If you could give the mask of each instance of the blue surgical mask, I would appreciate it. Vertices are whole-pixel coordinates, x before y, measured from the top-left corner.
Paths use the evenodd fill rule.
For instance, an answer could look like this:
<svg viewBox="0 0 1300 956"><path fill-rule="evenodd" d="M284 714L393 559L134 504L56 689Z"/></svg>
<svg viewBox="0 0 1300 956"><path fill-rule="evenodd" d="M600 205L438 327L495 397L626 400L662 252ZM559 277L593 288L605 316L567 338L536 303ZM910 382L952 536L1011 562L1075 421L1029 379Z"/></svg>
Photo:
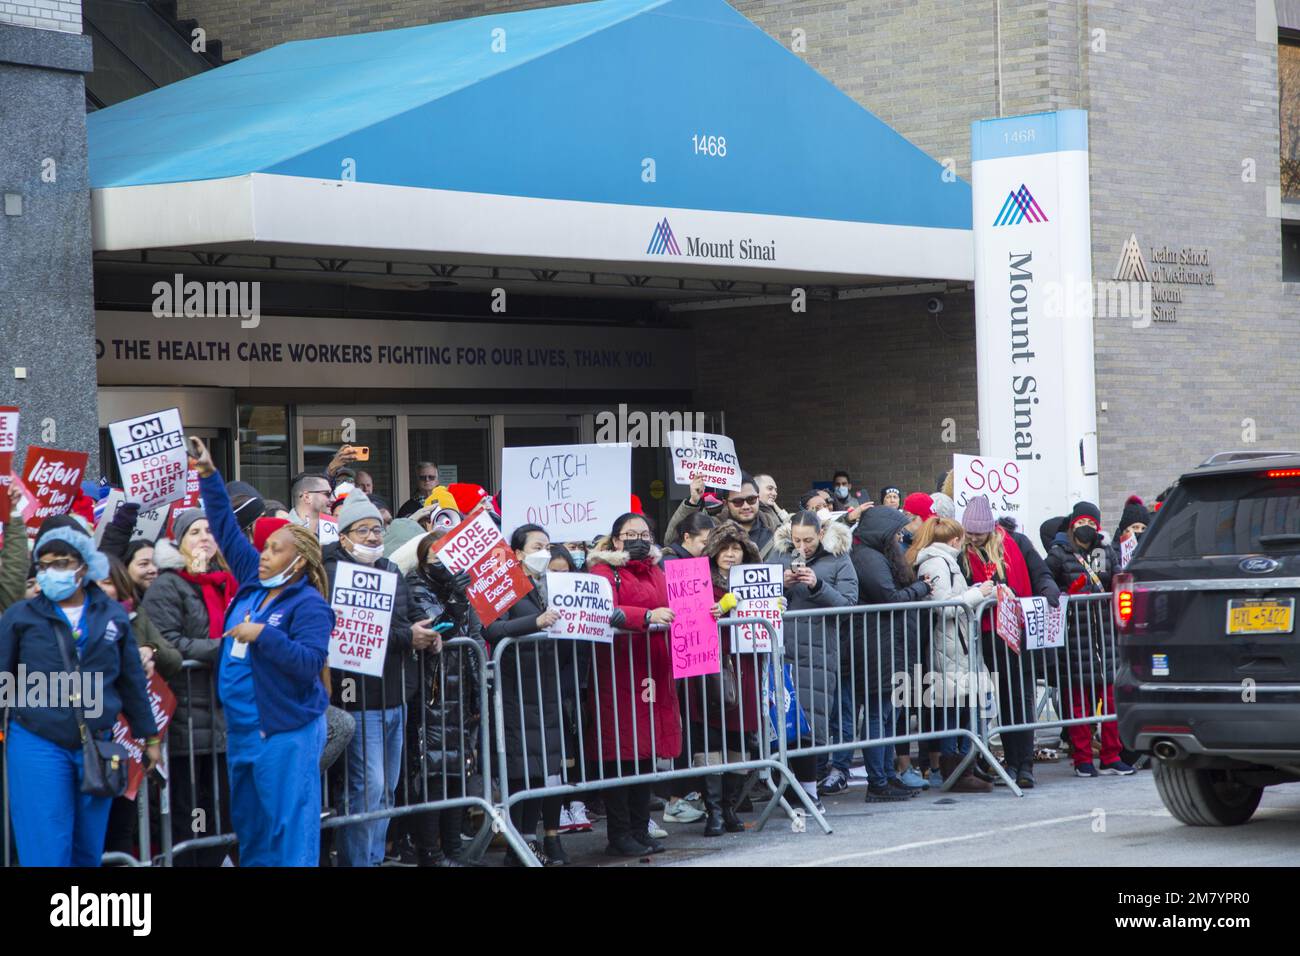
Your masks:
<svg viewBox="0 0 1300 956"><path fill-rule="evenodd" d="M283 571L271 578L265 579L259 579L259 584L262 588L269 589L277 588L285 585L295 572L295 566L300 558L295 558Z"/></svg>
<svg viewBox="0 0 1300 956"><path fill-rule="evenodd" d="M834 489L834 493L837 498L846 499L849 493L849 486L836 486Z"/></svg>
<svg viewBox="0 0 1300 956"><path fill-rule="evenodd" d="M74 593L78 586L77 573L78 569L68 570L50 570L42 569L37 572L36 579L42 593L51 601L58 602L66 599Z"/></svg>
<svg viewBox="0 0 1300 956"><path fill-rule="evenodd" d="M571 554L575 568L580 570L585 566L586 556L586 552L582 551L576 551Z"/></svg>

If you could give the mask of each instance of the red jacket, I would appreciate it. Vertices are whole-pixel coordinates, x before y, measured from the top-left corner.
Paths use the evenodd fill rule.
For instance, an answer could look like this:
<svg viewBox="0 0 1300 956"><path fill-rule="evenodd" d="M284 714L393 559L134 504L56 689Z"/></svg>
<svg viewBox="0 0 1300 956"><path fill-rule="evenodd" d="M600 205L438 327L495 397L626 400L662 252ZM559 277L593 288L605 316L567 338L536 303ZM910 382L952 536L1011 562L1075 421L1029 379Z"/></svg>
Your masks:
<svg viewBox="0 0 1300 956"><path fill-rule="evenodd" d="M611 581L615 606L626 614L626 629L637 633L615 635L612 647L596 645L589 694L593 711L600 716L587 724L587 756L604 761L644 759L652 757L675 758L682 748L682 729L667 632L645 632L645 612L668 605L666 578L658 562L661 554L655 548L649 558L630 562L625 552L595 548L587 555L590 572Z"/></svg>
<svg viewBox="0 0 1300 956"><path fill-rule="evenodd" d="M998 575L996 566L984 562L974 547L968 543L963 556L970 570L970 581L973 586L988 580L1007 584L1017 597L1033 597L1034 593L1027 565L1018 543L999 525L994 531L1001 539L1005 576ZM996 626L996 608L993 613L980 615L982 631L987 632Z"/></svg>

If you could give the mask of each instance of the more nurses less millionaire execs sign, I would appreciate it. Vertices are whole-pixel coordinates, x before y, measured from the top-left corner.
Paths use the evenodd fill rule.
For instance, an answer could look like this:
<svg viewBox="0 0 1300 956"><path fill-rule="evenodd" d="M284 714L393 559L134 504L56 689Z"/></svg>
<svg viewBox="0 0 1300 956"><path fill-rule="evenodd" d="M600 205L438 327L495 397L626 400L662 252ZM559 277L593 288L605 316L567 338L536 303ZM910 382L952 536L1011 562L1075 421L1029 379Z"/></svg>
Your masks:
<svg viewBox="0 0 1300 956"><path fill-rule="evenodd" d="M363 565L338 562L331 602L335 615L335 624L331 634L328 661L331 668L378 677L382 675L397 583L397 574Z"/></svg>
<svg viewBox="0 0 1300 956"><path fill-rule="evenodd" d="M471 580L467 595L483 626L488 626L533 588L512 550L492 519L480 506L434 545L431 551L452 574L468 573Z"/></svg>

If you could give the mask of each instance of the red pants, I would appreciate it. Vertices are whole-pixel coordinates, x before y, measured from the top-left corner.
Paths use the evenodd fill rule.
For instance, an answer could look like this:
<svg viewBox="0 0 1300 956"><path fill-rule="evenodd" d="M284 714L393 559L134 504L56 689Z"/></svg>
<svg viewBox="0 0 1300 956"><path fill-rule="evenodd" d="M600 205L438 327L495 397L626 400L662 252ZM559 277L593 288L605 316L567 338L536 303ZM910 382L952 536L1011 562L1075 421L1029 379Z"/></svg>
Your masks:
<svg viewBox="0 0 1300 956"><path fill-rule="evenodd" d="M1075 724L1067 728L1072 746L1072 758L1075 766L1093 761L1091 724ZM1100 724L1101 748L1101 764L1106 765L1120 760L1121 742L1117 722L1111 721ZM1088 687L1075 688L1072 699L1067 702L1070 719L1093 716L1096 701ZM1104 714L1115 715L1114 688L1108 684L1104 689Z"/></svg>

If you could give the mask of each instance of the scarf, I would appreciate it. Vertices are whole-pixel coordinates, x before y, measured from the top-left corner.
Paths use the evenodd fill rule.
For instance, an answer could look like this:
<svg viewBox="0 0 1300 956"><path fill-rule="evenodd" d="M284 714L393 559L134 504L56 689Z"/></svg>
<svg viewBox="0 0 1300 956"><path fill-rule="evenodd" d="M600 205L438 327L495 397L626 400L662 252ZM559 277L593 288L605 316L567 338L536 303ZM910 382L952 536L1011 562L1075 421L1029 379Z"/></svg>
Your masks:
<svg viewBox="0 0 1300 956"><path fill-rule="evenodd" d="M1018 597L1033 597L1033 592L1027 566L1017 543L1000 526L994 530L1002 538L1003 560L1006 576L1005 580L998 578L996 566L984 560L984 556L973 546L966 547L966 555L971 571L971 584L977 584L989 579L999 583L1006 583Z"/></svg>
<svg viewBox="0 0 1300 956"><path fill-rule="evenodd" d="M221 640L225 630L224 622L226 610L233 601L238 590L238 582L229 571L209 571L199 575L183 569L177 571L181 578L199 588L208 616L209 637L214 640Z"/></svg>

